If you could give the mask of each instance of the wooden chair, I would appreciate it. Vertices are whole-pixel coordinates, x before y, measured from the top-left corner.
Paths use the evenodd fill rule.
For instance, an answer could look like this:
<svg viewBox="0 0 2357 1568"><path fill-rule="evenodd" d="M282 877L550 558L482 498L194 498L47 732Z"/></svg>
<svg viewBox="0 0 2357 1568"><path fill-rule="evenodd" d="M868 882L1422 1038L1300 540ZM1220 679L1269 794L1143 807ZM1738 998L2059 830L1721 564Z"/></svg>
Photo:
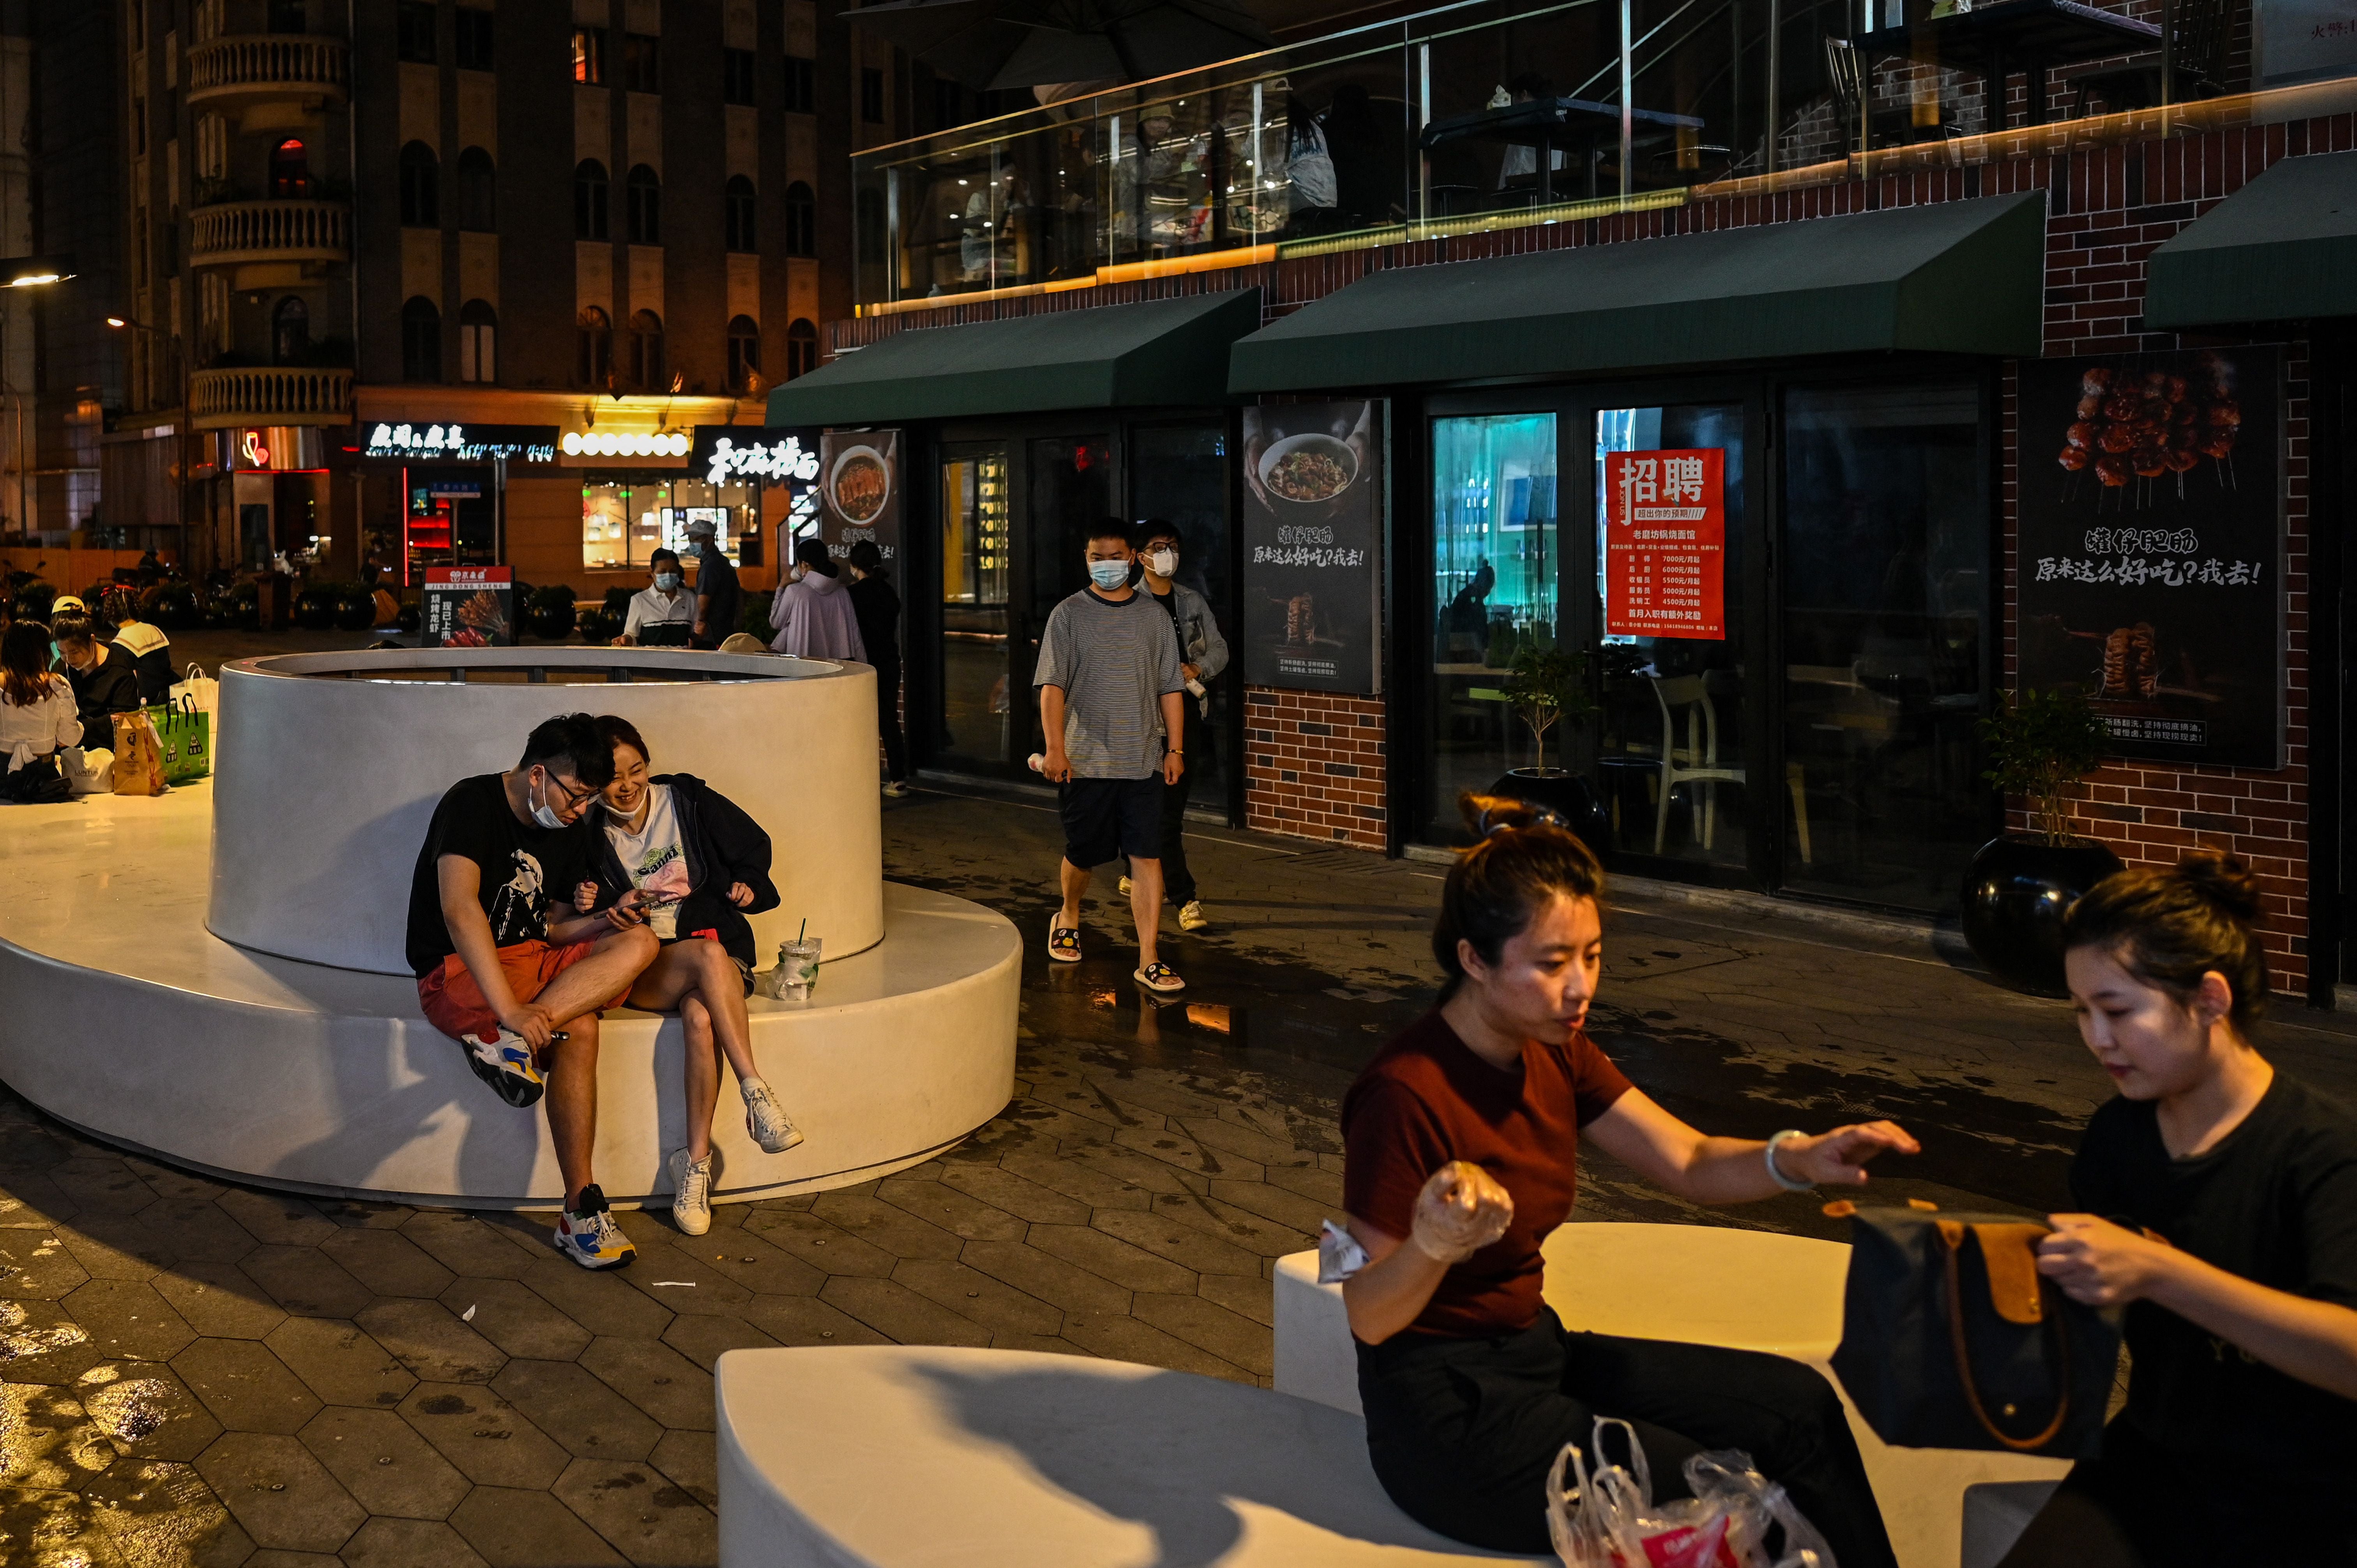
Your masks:
<svg viewBox="0 0 2357 1568"><path fill-rule="evenodd" d="M1680 784L1699 784L1703 792L1695 811L1700 824L1698 838L1706 851L1715 844L1716 786L1718 782L1746 783L1746 768L1720 765L1716 710L1705 675L1674 677L1647 676L1661 713L1663 726L1654 854L1663 854L1673 790ZM1813 864L1802 764L1788 761L1785 772L1803 864ZM1684 722L1684 745L1677 744L1680 715Z"/></svg>

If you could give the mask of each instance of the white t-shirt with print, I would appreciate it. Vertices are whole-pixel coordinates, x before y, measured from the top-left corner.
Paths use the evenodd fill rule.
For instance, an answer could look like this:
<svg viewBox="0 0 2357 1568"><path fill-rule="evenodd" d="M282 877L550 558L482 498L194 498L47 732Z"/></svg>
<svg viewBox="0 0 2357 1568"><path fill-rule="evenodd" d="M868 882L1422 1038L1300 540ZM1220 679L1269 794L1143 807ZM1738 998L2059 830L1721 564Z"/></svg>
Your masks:
<svg viewBox="0 0 2357 1568"><path fill-rule="evenodd" d="M635 834L622 820L608 814L605 827L608 839L624 870L647 900L646 912L650 928L663 942L676 940L679 903L691 891L683 845L670 786L652 783L643 825Z"/></svg>

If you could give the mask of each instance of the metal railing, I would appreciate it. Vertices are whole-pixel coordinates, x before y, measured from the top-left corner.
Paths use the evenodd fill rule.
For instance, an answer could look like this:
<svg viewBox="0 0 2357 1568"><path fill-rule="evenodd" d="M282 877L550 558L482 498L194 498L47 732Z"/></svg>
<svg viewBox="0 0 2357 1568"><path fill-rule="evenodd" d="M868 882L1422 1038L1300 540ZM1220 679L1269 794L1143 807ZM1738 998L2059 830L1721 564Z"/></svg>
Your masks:
<svg viewBox="0 0 2357 1568"><path fill-rule="evenodd" d="M192 215L191 262L200 267L268 261L344 262L350 252L350 209L346 203L297 199L230 202L197 209Z"/></svg>
<svg viewBox="0 0 2357 1568"><path fill-rule="evenodd" d="M307 36L263 35L222 37L193 47L188 52L189 102L199 104L231 98L253 98L289 95L342 100L349 92L349 49L341 40Z"/></svg>
<svg viewBox="0 0 2357 1568"><path fill-rule="evenodd" d="M350 423L354 403L354 373L350 369L296 367L241 367L198 371L190 376L191 426L210 429L268 425L327 426Z"/></svg>

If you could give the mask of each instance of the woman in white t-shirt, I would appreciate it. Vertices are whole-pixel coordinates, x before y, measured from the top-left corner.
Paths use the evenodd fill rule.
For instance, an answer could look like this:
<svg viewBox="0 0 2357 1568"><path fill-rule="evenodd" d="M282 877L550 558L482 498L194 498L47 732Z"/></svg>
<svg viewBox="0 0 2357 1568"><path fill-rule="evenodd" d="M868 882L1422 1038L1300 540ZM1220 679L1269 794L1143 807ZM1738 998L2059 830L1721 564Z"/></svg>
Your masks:
<svg viewBox="0 0 2357 1568"><path fill-rule="evenodd" d="M82 725L71 689L65 680L48 671L51 647L47 627L34 620L18 620L0 635L0 801L21 803L63 800L70 789L58 765L59 750L80 744Z"/></svg>
<svg viewBox="0 0 2357 1568"><path fill-rule="evenodd" d="M654 962L640 974L628 1000L633 1008L681 1014L685 1044L687 1145L670 1155L674 1218L687 1235L709 1230L708 1195L714 1172L710 1137L724 1056L739 1079L749 1136L765 1153L780 1154L803 1139L754 1066L747 1005L755 953L748 915L775 908L780 899L769 875L770 838L740 808L692 775L651 776L647 745L630 721L608 714L596 722L614 751L614 779L602 791L597 880L576 890L576 906L586 912L602 906L617 929L646 924L663 944Z"/></svg>

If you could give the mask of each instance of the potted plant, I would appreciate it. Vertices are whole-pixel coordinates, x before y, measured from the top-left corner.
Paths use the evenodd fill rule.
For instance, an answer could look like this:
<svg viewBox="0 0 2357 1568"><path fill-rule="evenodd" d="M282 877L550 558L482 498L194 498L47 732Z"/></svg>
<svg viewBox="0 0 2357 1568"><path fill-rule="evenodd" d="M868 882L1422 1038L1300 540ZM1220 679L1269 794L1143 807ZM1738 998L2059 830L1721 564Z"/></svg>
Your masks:
<svg viewBox="0 0 2357 1568"><path fill-rule="evenodd" d="M2029 690L2002 703L1979 725L1992 764L1985 777L2006 795L2028 798L2034 826L2029 834L2002 833L1977 851L1965 872L1961 897L1963 931L1974 952L2003 978L2045 994L2064 994L2061 920L2071 903L2123 865L2108 846L2071 833L2067 802L2085 776L2096 769L2109 747L2108 730L2082 691L2042 692Z"/></svg>
<svg viewBox="0 0 2357 1568"><path fill-rule="evenodd" d="M1578 725L1595 709L1587 691L1587 656L1534 638L1519 645L1500 692L1509 707L1532 732L1534 750L1534 766L1510 768L1491 788L1490 793L1521 799L1553 810L1590 844L1603 844L1609 835L1609 822L1587 778L1545 763L1547 736L1560 724Z"/></svg>

